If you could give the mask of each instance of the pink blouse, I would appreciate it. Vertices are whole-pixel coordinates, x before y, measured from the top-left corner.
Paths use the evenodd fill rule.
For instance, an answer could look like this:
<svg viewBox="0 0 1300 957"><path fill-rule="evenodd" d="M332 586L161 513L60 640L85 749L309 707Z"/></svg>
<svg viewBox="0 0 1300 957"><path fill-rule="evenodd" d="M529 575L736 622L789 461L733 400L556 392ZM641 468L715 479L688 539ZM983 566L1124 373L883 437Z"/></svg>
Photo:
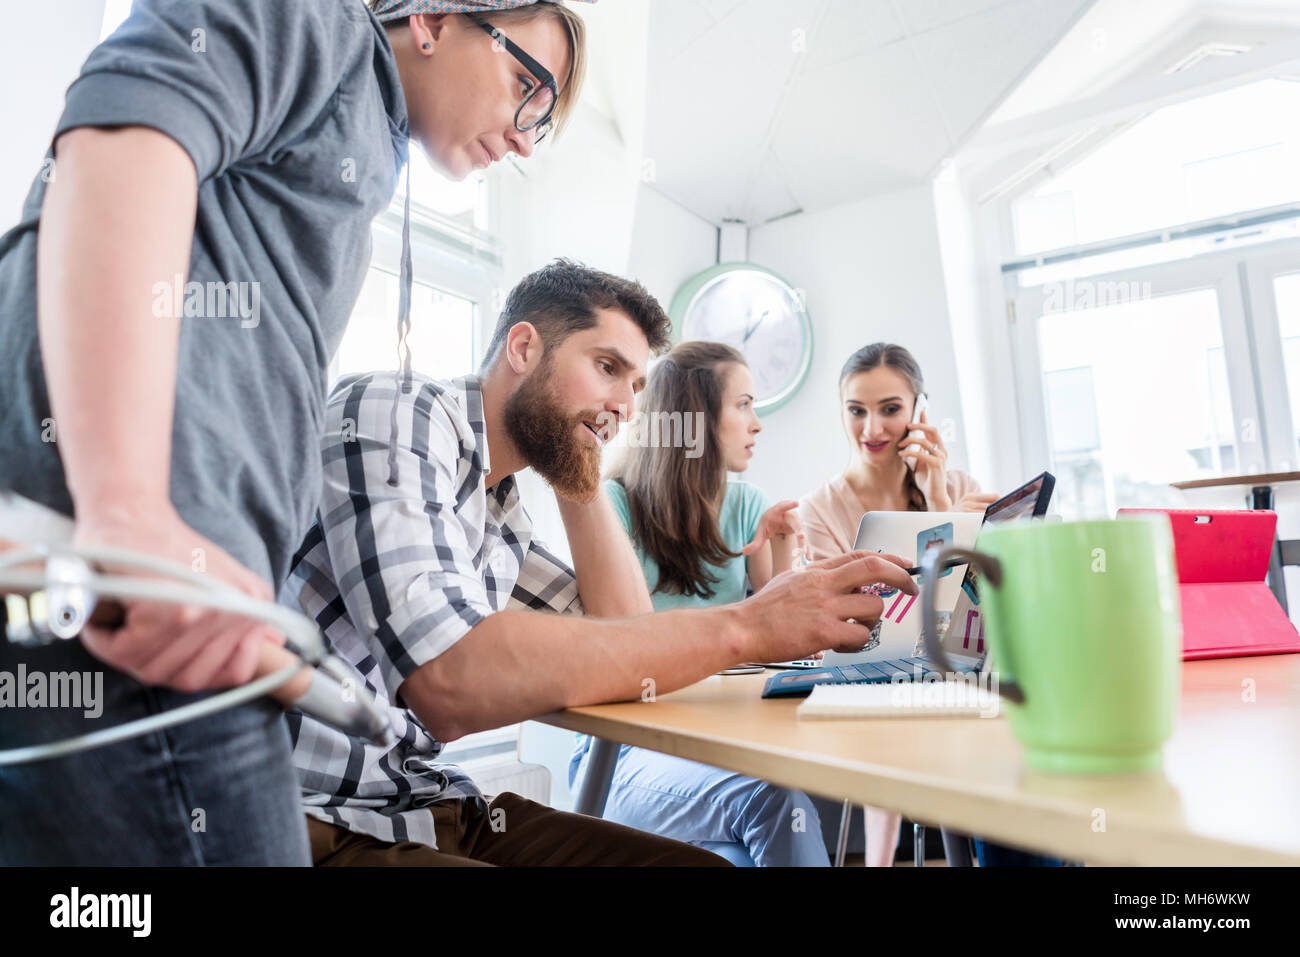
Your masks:
<svg viewBox="0 0 1300 957"><path fill-rule="evenodd" d="M820 560L842 554L851 550L864 509L856 494L841 475L837 475L800 501L798 513L803 525L812 560ZM979 493L979 486L967 473L957 470L947 470L947 490L954 508L966 494Z"/></svg>

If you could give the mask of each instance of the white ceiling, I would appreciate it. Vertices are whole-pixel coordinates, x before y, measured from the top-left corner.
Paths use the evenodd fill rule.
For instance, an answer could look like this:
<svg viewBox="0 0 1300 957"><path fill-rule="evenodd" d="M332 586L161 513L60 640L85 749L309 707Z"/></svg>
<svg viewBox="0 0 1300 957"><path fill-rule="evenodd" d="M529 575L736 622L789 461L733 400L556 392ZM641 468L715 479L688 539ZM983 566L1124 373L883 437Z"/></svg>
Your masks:
<svg viewBox="0 0 1300 957"><path fill-rule="evenodd" d="M1072 31L1038 65L1025 80L989 118L990 125L1036 113L1137 77L1160 75L1199 42L1235 43L1251 48L1291 36L1300 25L1300 0L1143 0L1096 0Z"/></svg>
<svg viewBox="0 0 1300 957"><path fill-rule="evenodd" d="M811 211L887 191L928 182L938 165L964 142L1092 4L1093 0L654 0L650 3L645 149L654 188L711 222L737 221L755 225L801 210Z"/></svg>
<svg viewBox="0 0 1300 957"><path fill-rule="evenodd" d="M1173 96L1196 97L1257 76L1259 58L1287 59L1300 43L1300 0L1096 0L1071 30L988 119L984 127L956 157L975 196L985 200L1012 188L1022 189L1069 166ZM1239 57L1210 57L1180 71L1178 82L1168 77L1172 68L1194 52L1212 45L1227 45L1251 52ZM1268 68L1269 75L1293 74L1295 69ZM1161 98L1153 92L1162 84L1170 88Z"/></svg>

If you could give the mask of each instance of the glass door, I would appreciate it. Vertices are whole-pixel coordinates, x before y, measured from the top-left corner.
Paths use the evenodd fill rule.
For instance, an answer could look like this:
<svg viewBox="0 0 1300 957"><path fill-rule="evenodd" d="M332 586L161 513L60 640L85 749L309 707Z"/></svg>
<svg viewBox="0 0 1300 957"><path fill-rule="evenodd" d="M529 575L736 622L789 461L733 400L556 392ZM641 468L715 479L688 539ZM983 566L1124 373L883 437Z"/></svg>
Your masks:
<svg viewBox="0 0 1300 957"><path fill-rule="evenodd" d="M1254 329L1264 406L1269 423L1268 434L1271 469L1278 472L1300 471L1300 346L1300 242L1278 243L1265 254L1253 257L1243 265L1250 312Z"/></svg>
<svg viewBox="0 0 1300 957"><path fill-rule="evenodd" d="M1184 503L1173 482L1263 471L1266 463L1256 384L1237 271L1227 259L1144 268L1114 275L1061 281L1025 290L1016 296L1013 329L1021 421L1022 454L1029 474L1048 467L1057 477L1056 508L1066 519L1108 517L1121 507L1178 507Z"/></svg>

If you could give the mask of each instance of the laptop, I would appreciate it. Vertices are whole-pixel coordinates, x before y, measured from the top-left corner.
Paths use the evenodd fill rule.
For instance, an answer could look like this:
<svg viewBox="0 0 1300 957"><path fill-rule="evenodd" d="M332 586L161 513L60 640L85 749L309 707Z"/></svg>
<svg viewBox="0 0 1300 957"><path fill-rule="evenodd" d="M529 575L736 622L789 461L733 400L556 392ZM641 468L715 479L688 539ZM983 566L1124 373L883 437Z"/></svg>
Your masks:
<svg viewBox="0 0 1300 957"><path fill-rule="evenodd" d="M893 554L907 559L913 567L919 567L927 552L951 546L973 547L982 522L982 514L974 512L890 512L867 512L861 519L854 545L855 550ZM863 649L855 653L825 652L822 663L826 666L848 665L918 654L922 651L922 605L919 598L894 589L878 588L884 604L884 612ZM957 601L965 568L963 564L942 570L937 584L936 608L940 610L941 629L946 626L947 616Z"/></svg>
<svg viewBox="0 0 1300 957"><path fill-rule="evenodd" d="M885 606L881 621L872 631L872 642L879 635L881 642L875 647L848 656L827 651L826 658L836 657L823 668L783 671L770 677L761 693L763 698L805 695L818 685L877 683L924 678L929 675L942 675L929 661L920 645L918 624L909 654L897 654L898 644L884 642L885 622L907 617L897 613L902 604L914 605L918 623L920 618L919 599L897 592L905 601L891 601L888 595L881 596ZM983 639L983 628L978 609L977 575L967 566L947 616L940 614L939 631L944 650L956 670L962 673L982 671L987 660L987 644ZM1055 484L1054 475L1044 472L988 507L981 520L977 514L972 515L979 527L988 522L1000 523L1045 516ZM863 547L863 529L871 515L909 513L868 513L860 526L857 547ZM945 577L940 577L939 588L944 589ZM946 513L931 513L932 519ZM921 517L927 513L911 513ZM945 605L935 602L941 610Z"/></svg>
<svg viewBox="0 0 1300 957"><path fill-rule="evenodd" d="M980 513L963 512L869 511L862 516L853 546L854 550L901 555L917 567L926 551L951 545L973 546L981 521ZM822 657L770 663L766 666L782 669L813 669L913 654L920 638L921 607L916 597L891 589L886 595L886 612L862 651L850 654L827 651ZM956 600L961 567L946 570L939 581L938 608L950 609Z"/></svg>
<svg viewBox="0 0 1300 957"><path fill-rule="evenodd" d="M1275 541L1277 514L1266 510L1201 510L1119 509L1118 515L1167 514L1173 535L1180 596L1184 660L1300 652L1300 635L1265 581Z"/></svg>

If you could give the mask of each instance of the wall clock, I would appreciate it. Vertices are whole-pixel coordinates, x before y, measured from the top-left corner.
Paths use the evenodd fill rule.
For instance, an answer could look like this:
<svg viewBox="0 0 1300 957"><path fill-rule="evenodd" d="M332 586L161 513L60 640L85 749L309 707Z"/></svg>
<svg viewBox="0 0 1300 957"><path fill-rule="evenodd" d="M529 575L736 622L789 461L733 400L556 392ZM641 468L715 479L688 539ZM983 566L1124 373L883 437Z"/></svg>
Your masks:
<svg viewBox="0 0 1300 957"><path fill-rule="evenodd" d="M726 263L710 268L686 282L672 300L669 310L677 340L707 340L725 343L739 350L745 357L756 383L755 409L761 416L782 407L797 391L808 373L812 351L812 325L801 293L773 271L751 263Z"/></svg>

